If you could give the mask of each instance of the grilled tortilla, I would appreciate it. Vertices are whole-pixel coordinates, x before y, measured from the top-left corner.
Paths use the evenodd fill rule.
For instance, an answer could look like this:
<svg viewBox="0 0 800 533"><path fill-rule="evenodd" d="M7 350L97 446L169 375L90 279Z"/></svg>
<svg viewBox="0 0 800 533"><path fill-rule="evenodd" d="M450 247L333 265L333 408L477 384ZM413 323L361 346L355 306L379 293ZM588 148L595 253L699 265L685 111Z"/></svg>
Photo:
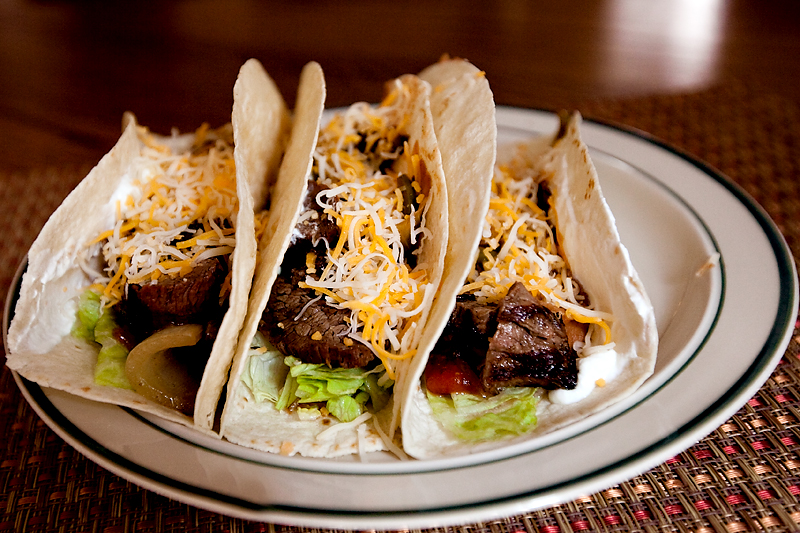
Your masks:
<svg viewBox="0 0 800 533"><path fill-rule="evenodd" d="M227 403L222 416L221 434L232 442L278 454L326 457L389 449L402 453L392 439L400 419L401 399L411 383L407 378L411 364L428 349L425 333L433 300L441 279L448 235L447 202L442 165L429 107L430 85L414 75L390 81L388 95L379 107L360 103L337 113L320 129L325 89L321 71L305 72L299 88L293 129L273 200L283 211L270 212L267 230L260 242L260 258L249 308L232 370Z"/></svg>
<svg viewBox="0 0 800 533"><path fill-rule="evenodd" d="M28 253L28 264L8 336L8 366L34 382L97 401L133 408L213 433L214 415L243 321L255 264L256 241L252 206L265 204L282 153L289 124L288 111L275 85L264 73L258 85L247 87L248 94L259 93L258 102L249 106L248 113L262 118L253 124L242 120L241 110L234 109L233 124L215 131L202 128L194 134L158 136L137 125L134 116L126 114L122 137L50 217ZM193 362L171 366L178 359L201 361L189 389L163 391L141 373L162 374L151 363L159 360L184 383L188 367L198 365ZM134 342L126 320L144 309L148 318ZM133 378L127 374L128 352L135 344L140 365ZM195 286L183 290L187 283L203 285L205 277L214 277L200 303ZM126 315L119 310L122 301L130 303L135 296L140 307ZM115 318L101 334L97 314ZM249 62L242 67L242 75L260 67ZM185 310L197 304L207 311L191 314ZM233 90L241 107L241 79ZM179 292L185 300L180 304L170 298ZM183 309L181 317L171 314L177 306ZM179 357L172 348L184 345ZM149 305L162 306L151 312Z"/></svg>
<svg viewBox="0 0 800 533"><path fill-rule="evenodd" d="M457 250L447 259L463 266L459 302L450 300L451 320L424 365L420 362L413 377L415 384L403 412L403 440L405 452L418 459L466 454L530 440L589 416L630 395L653 373L657 350L657 334L653 308L616 230L614 219L602 195L598 177L579 132L580 116L574 113L555 135L530 141L499 156L483 233L480 246ZM458 211L451 211L451 233L453 225L467 222ZM450 189L457 174L446 174ZM458 335L465 323L468 341ZM459 386L440 387L442 381Z"/></svg>

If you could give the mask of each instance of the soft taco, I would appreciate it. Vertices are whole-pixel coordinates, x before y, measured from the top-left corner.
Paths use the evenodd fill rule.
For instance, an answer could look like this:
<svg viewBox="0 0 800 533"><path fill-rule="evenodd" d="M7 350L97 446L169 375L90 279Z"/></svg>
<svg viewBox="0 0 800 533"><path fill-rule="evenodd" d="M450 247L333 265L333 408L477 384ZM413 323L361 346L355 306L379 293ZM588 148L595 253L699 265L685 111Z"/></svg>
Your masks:
<svg viewBox="0 0 800 533"><path fill-rule="evenodd" d="M274 83L262 71L259 84L247 86L247 93L260 95L247 111L264 119L254 124L241 117L241 109L234 108L233 123L214 130L204 125L192 134L156 135L138 124L131 113L124 116L122 137L50 217L28 253L28 263L8 335L8 366L32 381L94 400L137 409L212 433L217 403L225 383L244 316L255 265L256 249L253 208L266 203L288 133L289 113ZM249 62L242 67L243 76L261 66ZM237 82L233 93L241 108L241 81Z"/></svg>
<svg viewBox="0 0 800 533"><path fill-rule="evenodd" d="M419 459L470 453L524 441L565 426L601 410L633 393L653 371L657 352L657 334L653 308L617 232L614 219L603 196L598 177L579 132L581 119L578 113L563 116L558 133L515 146L498 156L483 226L476 232L454 232L453 225L467 225L477 214L450 210L451 236L475 241L473 248L452 249L448 260L465 268L457 298L452 301L450 317L428 358L418 364L412 379L416 380L403 411L403 442L406 453ZM459 175L448 172L448 191Z"/></svg>
<svg viewBox="0 0 800 533"><path fill-rule="evenodd" d="M231 373L220 429L224 438L242 445L281 454L326 457L388 449L401 454L392 437L399 423L401 400L411 383L407 378L412 361L429 348L422 342L430 310L441 279L448 237L447 202L442 165L429 106L430 86L416 76L407 75L387 83L387 95L379 106L358 103L337 112L321 128L325 89L321 71L301 80L290 143L282 165L273 202L283 210L269 212L268 227L259 243L259 261L247 316Z"/></svg>

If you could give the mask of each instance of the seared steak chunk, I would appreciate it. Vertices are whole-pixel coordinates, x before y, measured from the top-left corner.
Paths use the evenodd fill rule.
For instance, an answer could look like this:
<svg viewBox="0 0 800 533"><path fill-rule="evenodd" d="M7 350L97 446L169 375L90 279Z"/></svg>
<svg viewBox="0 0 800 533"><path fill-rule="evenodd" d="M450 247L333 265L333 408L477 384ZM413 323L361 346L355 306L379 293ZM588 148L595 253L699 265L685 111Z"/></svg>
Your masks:
<svg viewBox="0 0 800 533"><path fill-rule="evenodd" d="M489 344L489 339L496 328L496 318L497 304L481 304L469 297L459 296L453 311L445 328L432 353L443 354L460 358L467 362L475 369L482 367Z"/></svg>
<svg viewBox="0 0 800 533"><path fill-rule="evenodd" d="M324 213L324 209L316 201L317 195L328 188L315 180L311 179L308 184L308 189L305 197L300 221L295 227L293 242L302 241L310 241L312 246L317 246L321 239L325 240L332 249L339 239L340 230L334 218ZM332 198L331 203L335 205L336 199ZM305 214L310 211L310 215Z"/></svg>
<svg viewBox="0 0 800 533"><path fill-rule="evenodd" d="M462 368L466 362L480 378L483 394L491 395L506 387L535 386L551 389L573 389L577 383L577 355L569 342L565 326L560 317L535 297L520 283L515 283L500 303L482 304L467 297L460 297L441 337L432 351L428 366L441 368L426 368L426 378L435 376L436 388L442 393L463 392L464 387L453 378L448 390L444 377L464 374L448 371L447 368Z"/></svg>
<svg viewBox="0 0 800 533"><path fill-rule="evenodd" d="M313 290L300 288L297 284L305 278L305 269L296 267L288 275L282 274L277 278L262 318L261 330L281 353L293 356L306 363L319 364L326 364L331 367L354 368L365 366L374 359L374 354L368 347L347 337L349 327L345 320L350 316L350 311L329 306L322 298L303 308L317 296Z"/></svg>
<svg viewBox="0 0 800 533"><path fill-rule="evenodd" d="M577 355L569 344L564 324L560 317L534 298L521 283L515 283L501 302L497 314L497 329L490 341L481 377L485 390L495 392L504 387L537 386L549 389L573 389L577 384Z"/></svg>
<svg viewBox="0 0 800 533"><path fill-rule="evenodd" d="M227 274L227 264L217 257L198 262L186 276L164 277L155 282L142 285L128 284L126 292L126 296L121 305L124 319L138 340L169 324L206 323L220 319L224 310L220 305L220 290Z"/></svg>

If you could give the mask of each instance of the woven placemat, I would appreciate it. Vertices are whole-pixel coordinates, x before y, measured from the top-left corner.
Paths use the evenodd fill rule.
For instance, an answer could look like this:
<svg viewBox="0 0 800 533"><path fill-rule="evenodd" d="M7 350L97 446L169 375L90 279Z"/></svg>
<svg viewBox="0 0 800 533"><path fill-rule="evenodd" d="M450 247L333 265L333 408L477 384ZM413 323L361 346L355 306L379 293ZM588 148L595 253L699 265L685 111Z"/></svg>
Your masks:
<svg viewBox="0 0 800 533"><path fill-rule="evenodd" d="M492 522L425 531L488 533L558 533L592 531L693 532L791 531L800 529L800 360L800 333L798 329L777 369L760 391L727 422L694 446L663 464L624 483L566 504ZM285 532L321 530L254 523L223 516L174 501L138 487L104 470L76 452L45 426L21 396L9 371L3 366L0 383L0 532L37 532L41 531L117 533L138 532ZM582 103L579 107L584 116L640 129L700 158L732 178L759 202L776 222L793 250L798 250L800 186L800 106L743 83L733 83L697 93ZM0 174L0 223L5 229L0 238L0 294L4 299L16 269L46 218L87 171L88 167L43 170L27 174Z"/></svg>

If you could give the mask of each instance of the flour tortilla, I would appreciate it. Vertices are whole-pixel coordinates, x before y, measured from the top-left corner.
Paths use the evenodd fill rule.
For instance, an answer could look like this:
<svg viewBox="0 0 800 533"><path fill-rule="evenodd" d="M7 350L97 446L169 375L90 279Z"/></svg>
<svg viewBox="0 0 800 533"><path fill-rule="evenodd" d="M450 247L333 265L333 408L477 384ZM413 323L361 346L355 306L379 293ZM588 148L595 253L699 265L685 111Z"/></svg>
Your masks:
<svg viewBox="0 0 800 533"><path fill-rule="evenodd" d="M28 267L23 277L20 293L8 334L7 365L24 377L43 386L59 389L88 399L132 408L213 434L214 412L225 381L243 319L255 265L254 200L249 189L250 181L269 182L269 166L257 164L260 159L274 160L282 149L282 142L253 148L254 136L242 135L243 130L235 124L238 210L235 218L236 246L232 256L232 284L228 310L224 317L205 370L196 399L194 416L190 417L146 399L131 390L94 384L94 369L98 349L96 344L73 337L70 333L76 318L77 299L92 281L79 266L79 259L89 242L114 225L116 200L123 199L132 179L130 169L142 146L134 116L125 114L123 134L112 149L69 195L49 219L28 252ZM272 139L278 139L285 124L281 116L288 114L280 94L267 88L264 93L264 107L255 106L254 113L265 113L271 120L262 126ZM178 149L190 147L194 134L156 138ZM255 199L255 203L264 203L264 197ZM259 195L267 194L263 187Z"/></svg>
<svg viewBox="0 0 800 533"><path fill-rule="evenodd" d="M244 321L256 264L255 210L259 210L268 202L271 191L275 184L291 126L289 112L283 98L275 84L257 60L251 58L241 68L234 86L234 101L232 113L232 123L234 138L234 156L237 172L237 192L239 203L236 225L237 229L237 242L233 255L231 293L229 299L229 309L224 318L205 369L195 404L194 423L203 430L211 430L214 425L218 402L227 381L240 330Z"/></svg>
<svg viewBox="0 0 800 533"><path fill-rule="evenodd" d="M555 136L534 139L523 148L526 159L553 173L549 182L557 218L557 226L565 256L576 279L580 282L596 309L612 313L615 317L611 330L622 367L620 374L604 387L598 387L585 399L569 405L557 405L543 398L537 410L538 424L531 433L508 439L477 444L461 441L442 427L434 418L420 382L422 369L418 372L416 386L409 396L403 426L403 442L406 453L417 458L430 458L468 454L531 440L596 413L631 394L652 374L656 359L658 339L653 308L626 249L620 241L613 216L602 194L597 174L579 132L581 119L578 113L571 116L565 128ZM451 260L473 267L476 248L470 253L463 252ZM454 210L451 214L451 227L466 215ZM454 176L447 175L449 187Z"/></svg>
<svg viewBox="0 0 800 533"><path fill-rule="evenodd" d="M414 405L410 405L427 361L427 356L444 329L455 305L455 299L472 267L483 229L483 224L489 205L492 178L496 156L496 143L497 133L493 95L483 72L466 60L458 59L444 59L420 72L420 77L432 85L431 106L437 140L441 152L447 187L449 214L449 237L441 287L431 310L430 321L424 341L427 350L413 361L409 374L412 385L404 398L402 413L403 443L408 453L406 429L418 415Z"/></svg>
<svg viewBox="0 0 800 533"><path fill-rule="evenodd" d="M401 377L408 371L399 367L393 393L394 399L387 408L365 424L340 424L330 419L300 420L296 414L276 410L271 402L258 403L240 379L249 362L249 346L268 301L269 295L291 238L291 234L301 210L321 123L325 90L321 69L316 65L304 70L299 89L293 129L273 198L273 209L269 215L269 228L260 244L260 256L248 312L233 365L226 406L222 416L221 433L229 441L268 452L315 457L332 457L383 450L394 445L381 437L381 431L388 439L400 419L391 416L394 402L401 402L412 382ZM418 142L420 154L432 179L431 188L427 192L432 198L425 222L435 238L425 243L419 261L436 267L430 276L432 284L438 285L447 245L447 202L441 158L434 133L434 125L429 106L430 85L415 76L403 76L402 80L410 89L414 97L407 130L411 147ZM418 353L425 352L430 348L420 344Z"/></svg>

